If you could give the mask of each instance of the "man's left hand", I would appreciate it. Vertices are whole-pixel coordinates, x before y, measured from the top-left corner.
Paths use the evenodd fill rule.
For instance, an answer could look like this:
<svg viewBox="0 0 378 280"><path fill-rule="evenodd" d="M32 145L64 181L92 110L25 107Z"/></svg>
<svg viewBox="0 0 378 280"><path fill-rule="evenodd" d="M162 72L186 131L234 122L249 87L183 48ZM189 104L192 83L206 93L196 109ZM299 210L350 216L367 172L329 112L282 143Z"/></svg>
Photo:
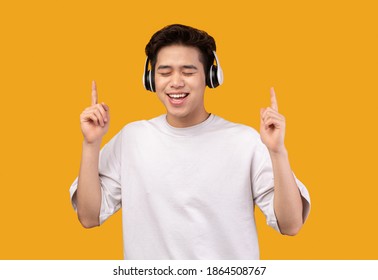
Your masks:
<svg viewBox="0 0 378 280"><path fill-rule="evenodd" d="M270 153L281 153L286 151L285 144L284 146L285 128L286 126L285 117L278 112L278 106L275 92L273 86L270 90L271 106L266 108L262 108L260 111L261 122L260 123L260 134L262 142L266 145Z"/></svg>

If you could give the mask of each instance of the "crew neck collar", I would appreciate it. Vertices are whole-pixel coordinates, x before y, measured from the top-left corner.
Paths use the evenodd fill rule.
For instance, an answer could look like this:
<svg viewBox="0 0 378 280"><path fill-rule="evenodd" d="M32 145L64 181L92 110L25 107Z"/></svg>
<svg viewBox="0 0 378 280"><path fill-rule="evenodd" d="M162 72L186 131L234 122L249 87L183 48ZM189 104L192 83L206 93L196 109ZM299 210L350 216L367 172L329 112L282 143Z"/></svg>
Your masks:
<svg viewBox="0 0 378 280"><path fill-rule="evenodd" d="M161 116L161 117L165 130L170 134L177 136L191 136L196 135L204 129L208 124L212 122L215 116L216 115L210 114L209 113L209 117L207 119L200 123L192 126L180 128L172 126L168 123L166 114L165 114Z"/></svg>

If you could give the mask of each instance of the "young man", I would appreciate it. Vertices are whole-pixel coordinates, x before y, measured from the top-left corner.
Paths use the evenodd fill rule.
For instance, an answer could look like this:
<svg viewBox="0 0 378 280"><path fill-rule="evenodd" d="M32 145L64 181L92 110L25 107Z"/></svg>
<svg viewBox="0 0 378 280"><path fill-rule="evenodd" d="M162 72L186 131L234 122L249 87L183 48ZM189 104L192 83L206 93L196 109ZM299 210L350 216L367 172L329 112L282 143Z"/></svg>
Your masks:
<svg viewBox="0 0 378 280"><path fill-rule="evenodd" d="M100 151L101 140L109 128L109 106L97 103L97 93L95 83L92 87L92 105L81 114L81 128L84 136L81 167L78 179L72 185L70 191L73 205L83 226L88 228L100 225L122 206L123 218L124 255L126 259L259 259L259 250L254 215L254 204L258 205L266 216L268 224L283 234L294 235L300 230L309 212L309 195L304 185L293 175L284 143L285 119L279 112L275 93L271 88L271 106L261 110L261 122L260 135L253 129L244 125L232 123L207 112L204 103L205 86L214 87L222 83L223 78L221 69L215 53L216 47L214 39L205 32L183 25L170 25L155 33L146 47L147 58L144 79L145 88L154 91L167 110L166 114L150 120L134 122L127 125ZM147 70L150 61L152 70Z"/></svg>

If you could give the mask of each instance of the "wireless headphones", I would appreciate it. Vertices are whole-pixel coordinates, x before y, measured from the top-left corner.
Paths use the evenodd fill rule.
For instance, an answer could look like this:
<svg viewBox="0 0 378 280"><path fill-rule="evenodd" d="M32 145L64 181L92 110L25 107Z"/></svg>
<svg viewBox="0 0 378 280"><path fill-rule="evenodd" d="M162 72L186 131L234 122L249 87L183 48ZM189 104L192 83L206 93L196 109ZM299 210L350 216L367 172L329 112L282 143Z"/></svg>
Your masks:
<svg viewBox="0 0 378 280"><path fill-rule="evenodd" d="M206 85L210 88L215 88L223 83L223 71L221 67L217 56L215 51L213 51L213 52L215 59L216 65L212 64L209 71L208 75L206 75ZM148 56L147 56L145 64L144 72L143 77L143 84L145 89L150 91L155 92L155 83L154 79L155 73L154 69L148 70L148 68L150 60Z"/></svg>

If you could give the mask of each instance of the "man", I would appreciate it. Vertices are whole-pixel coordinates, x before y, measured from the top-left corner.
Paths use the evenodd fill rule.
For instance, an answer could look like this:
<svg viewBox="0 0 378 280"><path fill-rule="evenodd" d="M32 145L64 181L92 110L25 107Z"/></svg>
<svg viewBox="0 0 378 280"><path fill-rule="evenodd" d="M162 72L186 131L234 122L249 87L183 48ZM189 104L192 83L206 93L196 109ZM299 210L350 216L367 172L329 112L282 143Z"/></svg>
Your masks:
<svg viewBox="0 0 378 280"><path fill-rule="evenodd" d="M254 216L255 203L265 213L268 224L283 234L294 235L300 230L309 212L309 195L304 185L293 175L284 143L285 119L279 112L275 93L271 88L271 106L261 110L261 122L260 135L253 129L244 125L232 123L207 112L204 103L205 86L215 87L223 82L223 75L215 53L216 47L214 39L205 32L183 25L170 25L155 33L146 47L147 58L144 79L146 89L154 91L167 110L166 114L150 120L134 122L127 125L100 151L101 140L109 128L109 107L104 103L98 104L96 85L92 84L92 105L81 113L81 127L84 137L81 166L78 179L72 185L70 191L73 205L83 226L88 228L100 225L122 206L123 218L124 255L126 259L259 259L259 251ZM150 61L152 70L147 70Z"/></svg>

